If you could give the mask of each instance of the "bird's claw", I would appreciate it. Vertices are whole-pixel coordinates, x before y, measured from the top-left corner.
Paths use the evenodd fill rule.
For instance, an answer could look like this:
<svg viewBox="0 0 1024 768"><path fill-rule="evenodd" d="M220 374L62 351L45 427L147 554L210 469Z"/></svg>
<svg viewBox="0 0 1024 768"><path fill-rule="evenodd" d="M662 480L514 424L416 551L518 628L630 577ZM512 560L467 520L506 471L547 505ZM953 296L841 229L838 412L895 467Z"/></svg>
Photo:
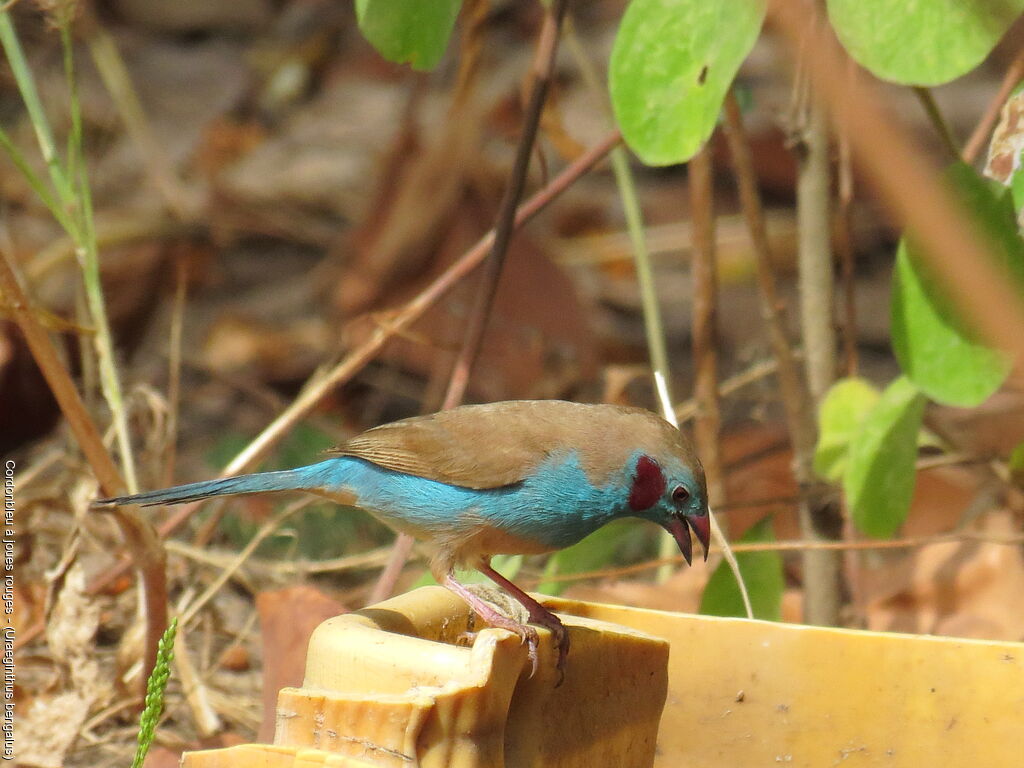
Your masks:
<svg viewBox="0 0 1024 768"><path fill-rule="evenodd" d="M558 652L558 659L556 664L556 668L559 674L559 679L555 686L557 689L564 681L566 663L570 644L568 632L560 621L558 629L552 629L554 639Z"/></svg>
<svg viewBox="0 0 1024 768"><path fill-rule="evenodd" d="M554 614L546 610L542 613L539 611L531 612L530 621L539 625L549 630L552 634L553 642L558 651L558 656L556 664L556 668L560 676L555 687L559 687L564 680L566 663L570 645L569 634L561 620ZM537 667L535 662L534 671Z"/></svg>
<svg viewBox="0 0 1024 768"><path fill-rule="evenodd" d="M527 645L529 660L531 664L530 678L534 676L537 670L539 662L539 635L535 629L527 625L510 626L504 628L519 636L521 643ZM468 630L459 634L456 639L458 645L472 646L479 632Z"/></svg>
<svg viewBox="0 0 1024 768"><path fill-rule="evenodd" d="M534 628L527 625L521 625L520 631L515 631L520 637L522 643L527 645L528 656L531 666L530 679L534 676L538 668L539 660L539 656L538 652L539 646L539 636L537 632Z"/></svg>

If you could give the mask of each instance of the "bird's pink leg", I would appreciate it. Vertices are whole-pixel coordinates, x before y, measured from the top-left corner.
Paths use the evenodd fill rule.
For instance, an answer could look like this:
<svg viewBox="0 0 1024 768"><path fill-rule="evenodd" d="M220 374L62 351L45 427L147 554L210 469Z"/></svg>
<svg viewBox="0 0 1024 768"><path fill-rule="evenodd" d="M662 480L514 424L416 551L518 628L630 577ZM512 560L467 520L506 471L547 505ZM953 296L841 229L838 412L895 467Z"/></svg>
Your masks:
<svg viewBox="0 0 1024 768"><path fill-rule="evenodd" d="M531 677L535 674L538 664L538 652L539 638L535 629L512 619L506 616L461 583L449 572L440 579L441 585L445 587L466 601L470 608L488 623L495 627L506 629L518 635L528 647L528 654L531 664Z"/></svg>
<svg viewBox="0 0 1024 768"><path fill-rule="evenodd" d="M553 613L508 579L491 567L487 560L477 566L481 572L508 592L526 608L529 614L530 621L546 628L551 631L559 651L557 666L558 671L564 677L564 668L569 649L569 635L560 619Z"/></svg>

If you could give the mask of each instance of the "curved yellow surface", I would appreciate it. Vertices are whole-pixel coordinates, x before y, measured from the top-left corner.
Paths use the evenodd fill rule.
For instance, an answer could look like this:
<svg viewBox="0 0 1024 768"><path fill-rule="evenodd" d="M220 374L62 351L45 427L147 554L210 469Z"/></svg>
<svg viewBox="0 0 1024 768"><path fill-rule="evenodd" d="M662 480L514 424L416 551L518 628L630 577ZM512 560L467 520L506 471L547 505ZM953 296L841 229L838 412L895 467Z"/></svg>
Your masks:
<svg viewBox="0 0 1024 768"><path fill-rule="evenodd" d="M768 766L913 768L968 765L986 768L1024 767L1024 645L817 628L746 620L714 618L548 598L543 602L562 615L573 641L564 685L558 686L549 634L542 630L538 675L529 678L525 650L513 634L484 628L469 648L456 644L473 618L463 602L442 588L428 587L322 624L311 638L304 685L279 693L276 743L185 754L183 768L296 768L300 766L415 768L740 768Z"/></svg>
<svg viewBox="0 0 1024 768"><path fill-rule="evenodd" d="M659 733L657 767L713 768L780 765L806 768L883 766L890 768L973 766L988 768L1022 768L1024 762L1024 644L858 631L689 615L552 599L544 601L549 607L610 622L619 622L670 640L669 693Z"/></svg>

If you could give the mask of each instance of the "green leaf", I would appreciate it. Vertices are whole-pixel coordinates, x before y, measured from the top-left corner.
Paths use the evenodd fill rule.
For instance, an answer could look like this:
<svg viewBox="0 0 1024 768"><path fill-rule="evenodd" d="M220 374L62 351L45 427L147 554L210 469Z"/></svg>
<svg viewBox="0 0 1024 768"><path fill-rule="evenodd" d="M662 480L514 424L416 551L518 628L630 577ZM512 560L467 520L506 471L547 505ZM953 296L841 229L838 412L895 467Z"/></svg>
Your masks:
<svg viewBox="0 0 1024 768"><path fill-rule="evenodd" d="M853 58L880 78L903 84L927 86L946 83L970 71L983 61L1024 8L1024 0L845 0L827 0L828 14L838 37Z"/></svg>
<svg viewBox="0 0 1024 768"><path fill-rule="evenodd" d="M148 679L143 711L140 716L139 728L137 734L137 747L131 768L142 768L149 750L155 738L155 732L163 710L166 687L170 677L171 666L174 656L174 644L179 618L173 617L158 643L157 654L154 667Z"/></svg>
<svg viewBox="0 0 1024 768"><path fill-rule="evenodd" d="M980 342L976 334L959 319L959 312L941 285L933 276L914 242L904 237L897 252L891 308L892 338L894 351L904 372L918 388L935 400L945 404L964 407L977 406L997 390L1009 373L1010 363L1002 354ZM956 194L977 222L980 232L987 237L994 262L1007 270L1024 285L1024 245L1018 232L1012 203L1007 193L995 194L992 185L964 164L956 164L947 174Z"/></svg>
<svg viewBox="0 0 1024 768"><path fill-rule="evenodd" d="M627 143L647 165L666 165L684 162L698 151L714 130L724 98L737 70L758 37L765 13L765 0L632 0L624 15L615 40L610 63L609 84L615 115Z"/></svg>
<svg viewBox="0 0 1024 768"><path fill-rule="evenodd" d="M365 37L384 58L397 63L408 63L416 70L429 70L435 67L444 53L461 5L461 0L356 0L355 6L359 27Z"/></svg>
<svg viewBox="0 0 1024 768"><path fill-rule="evenodd" d="M870 411L850 444L847 468L844 479L844 489L853 520L859 530L870 536L881 538L892 537L906 518L914 489L918 434L926 400L919 390L905 377L899 377L890 384Z"/></svg>
<svg viewBox="0 0 1024 768"><path fill-rule="evenodd" d="M781 557L778 552L765 551L761 552L742 552L735 554L741 573L747 586L755 618L777 621L781 619L781 602L785 584ZM746 615L742 599L736 579L727 563L723 559L716 568L703 592L699 613L707 615L742 617ZM766 518L750 528L739 541L744 542L774 542L771 519Z"/></svg>
<svg viewBox="0 0 1024 768"><path fill-rule="evenodd" d="M849 444L869 411L877 402L880 396L878 390L869 382L860 378L848 378L837 381L830 389L821 404L818 416L818 442L815 450L814 468L817 473L828 480L837 481L842 477L846 467Z"/></svg>

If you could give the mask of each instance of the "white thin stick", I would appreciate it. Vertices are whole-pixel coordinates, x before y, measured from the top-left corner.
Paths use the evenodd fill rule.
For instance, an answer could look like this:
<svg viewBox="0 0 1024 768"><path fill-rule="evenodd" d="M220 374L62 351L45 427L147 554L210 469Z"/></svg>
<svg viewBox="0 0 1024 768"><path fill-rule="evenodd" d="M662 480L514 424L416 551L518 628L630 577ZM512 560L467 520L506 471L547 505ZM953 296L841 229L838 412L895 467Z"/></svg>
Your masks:
<svg viewBox="0 0 1024 768"><path fill-rule="evenodd" d="M736 578L745 609L748 618L753 619L753 612L749 594L734 554L710 507L708 511L714 542L721 548L723 556ZM656 391L664 417L678 429L679 424L665 378L659 370L653 372Z"/></svg>

